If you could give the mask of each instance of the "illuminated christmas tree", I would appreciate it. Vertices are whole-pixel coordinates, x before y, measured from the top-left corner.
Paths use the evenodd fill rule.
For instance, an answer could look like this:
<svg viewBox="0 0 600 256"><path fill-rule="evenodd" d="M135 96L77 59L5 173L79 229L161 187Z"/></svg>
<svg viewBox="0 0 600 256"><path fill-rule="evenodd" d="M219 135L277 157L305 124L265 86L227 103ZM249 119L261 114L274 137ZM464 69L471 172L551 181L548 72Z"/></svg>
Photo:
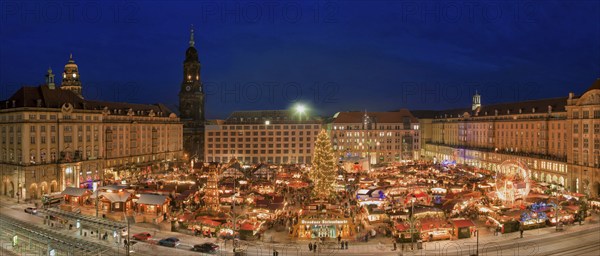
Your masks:
<svg viewBox="0 0 600 256"><path fill-rule="evenodd" d="M310 178L314 184L313 192L316 197L322 199L326 199L330 197L334 191L336 179L336 171L335 158L330 139L325 130L323 129L318 135L315 143L313 159L312 160L312 167L309 173Z"/></svg>

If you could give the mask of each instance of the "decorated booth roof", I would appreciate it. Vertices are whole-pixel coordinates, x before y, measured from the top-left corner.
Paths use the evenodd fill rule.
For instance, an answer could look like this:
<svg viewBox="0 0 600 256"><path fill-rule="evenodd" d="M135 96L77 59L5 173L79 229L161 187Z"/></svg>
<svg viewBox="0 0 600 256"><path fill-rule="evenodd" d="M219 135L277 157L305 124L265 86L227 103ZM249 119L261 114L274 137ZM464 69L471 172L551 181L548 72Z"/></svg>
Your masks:
<svg viewBox="0 0 600 256"><path fill-rule="evenodd" d="M140 197L137 202L138 204L157 205L162 205L166 202L167 198L166 196L161 195L145 194L141 194Z"/></svg>
<svg viewBox="0 0 600 256"><path fill-rule="evenodd" d="M465 219L462 219L458 220L451 220L452 223L456 228L469 227L475 226L475 222L474 224L473 221Z"/></svg>
<svg viewBox="0 0 600 256"><path fill-rule="evenodd" d="M86 193L87 189L83 188L68 187L60 194L63 195L75 196L77 197L82 196Z"/></svg>

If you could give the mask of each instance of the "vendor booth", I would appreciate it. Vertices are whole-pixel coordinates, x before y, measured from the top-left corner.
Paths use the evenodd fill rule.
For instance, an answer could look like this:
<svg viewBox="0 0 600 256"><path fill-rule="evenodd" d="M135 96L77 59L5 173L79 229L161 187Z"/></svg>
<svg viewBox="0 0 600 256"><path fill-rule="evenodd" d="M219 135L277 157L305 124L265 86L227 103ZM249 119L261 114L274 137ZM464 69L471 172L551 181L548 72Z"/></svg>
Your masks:
<svg viewBox="0 0 600 256"><path fill-rule="evenodd" d="M473 234L476 228L476 226L474 222L470 220L466 219L455 219L451 221L454 233L452 234L459 238L459 239L463 238L467 238L471 237L471 234Z"/></svg>
<svg viewBox="0 0 600 256"><path fill-rule="evenodd" d="M310 239L324 237L334 238L340 236L345 239L350 238L354 235L354 225L351 219L343 217L343 215L331 213L314 212L316 213L311 213L301 216L298 223L294 228L294 235L301 239Z"/></svg>

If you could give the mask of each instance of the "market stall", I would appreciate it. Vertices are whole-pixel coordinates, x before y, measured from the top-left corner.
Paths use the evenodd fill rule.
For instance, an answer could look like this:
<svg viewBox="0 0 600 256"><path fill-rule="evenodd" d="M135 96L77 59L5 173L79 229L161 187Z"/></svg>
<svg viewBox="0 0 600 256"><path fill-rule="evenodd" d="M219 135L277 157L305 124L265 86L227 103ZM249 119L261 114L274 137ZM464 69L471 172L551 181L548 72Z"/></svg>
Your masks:
<svg viewBox="0 0 600 256"><path fill-rule="evenodd" d="M309 213L300 217L298 223L294 228L294 235L301 239L309 239L322 237L336 238L338 235L345 239L354 236L354 224L350 218L346 218L340 214L316 212L314 213Z"/></svg>

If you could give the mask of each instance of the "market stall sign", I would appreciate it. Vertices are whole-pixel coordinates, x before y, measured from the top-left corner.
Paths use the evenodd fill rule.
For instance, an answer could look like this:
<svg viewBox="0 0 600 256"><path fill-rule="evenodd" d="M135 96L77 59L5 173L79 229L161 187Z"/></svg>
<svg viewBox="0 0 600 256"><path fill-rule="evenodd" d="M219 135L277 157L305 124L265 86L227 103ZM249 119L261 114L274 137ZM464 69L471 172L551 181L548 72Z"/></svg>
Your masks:
<svg viewBox="0 0 600 256"><path fill-rule="evenodd" d="M308 225L333 225L346 224L349 222L346 220L301 220L301 224Z"/></svg>

